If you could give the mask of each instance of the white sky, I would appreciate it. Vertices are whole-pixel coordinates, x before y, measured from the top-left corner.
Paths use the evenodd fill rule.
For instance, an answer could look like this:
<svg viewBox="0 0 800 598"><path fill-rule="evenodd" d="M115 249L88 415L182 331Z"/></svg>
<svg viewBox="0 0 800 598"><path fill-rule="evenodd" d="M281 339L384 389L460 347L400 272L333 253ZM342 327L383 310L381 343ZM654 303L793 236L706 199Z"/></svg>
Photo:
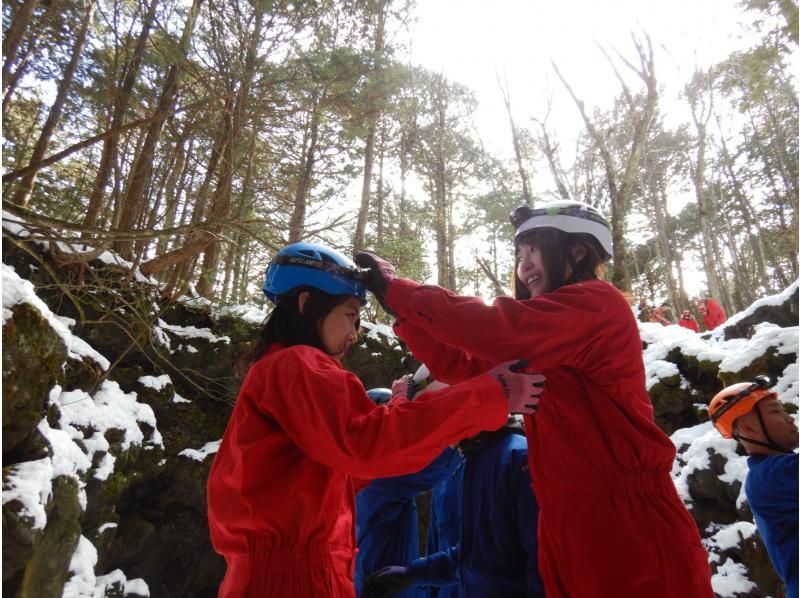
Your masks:
<svg viewBox="0 0 800 598"><path fill-rule="evenodd" d="M508 81L515 122L522 127L532 127L531 116L544 120L549 101L553 101L547 127L561 147L563 165L571 163L576 136L584 129L580 114L549 63L553 60L590 112L593 106L610 107L622 88L598 43L612 56L617 51L634 64L639 64L631 34L649 33L653 44L656 76L662 88L659 103L669 127L691 120L686 104L678 97L697 66L703 68L720 61L735 50L750 46L752 41L741 38L754 16L746 15L729 0L559 0L418 0L417 21L411 24L411 62L442 73L474 90L480 103L475 118L477 130L488 150L507 159L513 158L509 123L497 80L498 75ZM699 257L685 254L684 279L690 295L703 293L707 283ZM531 175L531 186L535 194L556 190L547 166L541 161ZM670 195L670 212L677 213L694 195L689 187ZM633 90L642 88L639 79L618 59L614 62Z"/></svg>
<svg viewBox="0 0 800 598"><path fill-rule="evenodd" d="M554 96L553 121L559 134L572 136L582 126L579 113L552 69L550 60L554 61L578 95L590 106L609 107L621 88L607 60L596 44L600 44L612 54L614 48L633 63L637 59L630 33L645 31L651 36L656 54L655 67L658 80L665 88L662 105L666 112L678 112L674 99L697 65L708 66L746 43L740 40L742 13L727 0L674 0L669 2L649 0L562 0L557 2L536 0L419 0L418 21L412 25L411 60L433 70L440 70L454 80L464 83L476 91L481 105L477 120L479 131L489 147L510 153L510 133L495 73L506 73L510 83L515 119L523 126L529 125L529 116L543 117L548 97Z"/></svg>

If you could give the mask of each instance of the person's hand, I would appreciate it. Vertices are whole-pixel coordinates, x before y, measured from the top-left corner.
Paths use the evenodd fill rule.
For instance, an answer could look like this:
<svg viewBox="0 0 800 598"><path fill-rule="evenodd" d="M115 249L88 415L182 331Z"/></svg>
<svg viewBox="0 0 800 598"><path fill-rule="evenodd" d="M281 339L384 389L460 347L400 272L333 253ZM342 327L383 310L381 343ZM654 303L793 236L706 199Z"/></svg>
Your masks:
<svg viewBox="0 0 800 598"><path fill-rule="evenodd" d="M496 366L487 372L496 380L503 390L509 405L509 412L513 414L526 414L531 415L535 414L542 393L545 379L544 375L527 373L523 371L528 365L527 360L514 360Z"/></svg>
<svg viewBox="0 0 800 598"><path fill-rule="evenodd" d="M381 569L367 577L364 583L361 594L362 598L381 598L405 588L411 585L412 580L408 572L408 568L404 566L392 565Z"/></svg>
<svg viewBox="0 0 800 598"><path fill-rule="evenodd" d="M407 374L392 382L391 388L392 396L392 400L398 396L408 400L412 400L415 393L415 383L411 374Z"/></svg>
<svg viewBox="0 0 800 598"><path fill-rule="evenodd" d="M373 293L378 301L386 312L395 318L398 315L386 305L385 298L389 285L397 276L394 267L387 261L371 253L365 252L360 252L355 254L354 259L355 263L364 270L367 270L365 282L366 289Z"/></svg>

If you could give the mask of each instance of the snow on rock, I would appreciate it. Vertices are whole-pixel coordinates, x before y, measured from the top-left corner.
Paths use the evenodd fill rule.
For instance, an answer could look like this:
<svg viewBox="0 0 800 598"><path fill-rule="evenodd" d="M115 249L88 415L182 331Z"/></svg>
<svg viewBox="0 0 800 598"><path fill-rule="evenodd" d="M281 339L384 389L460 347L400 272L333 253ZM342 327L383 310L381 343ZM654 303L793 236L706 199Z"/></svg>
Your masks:
<svg viewBox="0 0 800 598"><path fill-rule="evenodd" d="M724 475L720 475L720 480L729 484L738 481L742 484L736 504L738 509L746 499L744 492L744 483L747 473L747 458L736 453L737 441L722 438L710 422L706 422L696 426L679 430L672 435L671 439L679 451L683 446L688 446L676 459L673 465L672 476L680 497L690 507L693 501L689 491L689 478L696 470L703 470L709 468L710 450L724 457L726 461Z"/></svg>
<svg viewBox="0 0 800 598"><path fill-rule="evenodd" d="M31 528L37 530L43 530L47 521L45 507L52 492L53 466L51 459L46 458L38 460L22 462L11 466L8 471L4 473L2 500L3 505L13 501L18 501L22 506L20 513L31 520Z"/></svg>
<svg viewBox="0 0 800 598"><path fill-rule="evenodd" d="M756 359L762 356L772 347L776 348L779 354L798 353L798 327L784 328L768 322L755 325L753 338L745 339L732 339L723 343L726 354L720 364L720 372L737 372L747 367Z"/></svg>
<svg viewBox="0 0 800 598"><path fill-rule="evenodd" d="M87 343L78 337L73 335L67 326L57 317L53 314L49 308L34 292L34 287L32 283L19 277L13 268L4 263L2 269L3 325L12 315L11 308L16 304L25 302L37 309L63 341L71 357L78 359L89 357L105 370L109 368L110 364L109 360L96 351Z"/></svg>
<svg viewBox="0 0 800 598"><path fill-rule="evenodd" d="M204 461L207 456L215 454L218 452L221 441L217 439L217 441L208 442L200 450L192 449L185 449L178 454L200 462Z"/></svg>
<svg viewBox="0 0 800 598"><path fill-rule="evenodd" d="M746 568L743 564L734 562L730 559L726 559L722 564L717 567L717 572L711 577L712 588L717 595L723 598L734 597L752 590L757 586L747 576L748 572Z"/></svg>
<svg viewBox="0 0 800 598"><path fill-rule="evenodd" d="M140 377L137 382L146 387L155 389L157 391L164 389L168 385L172 385L172 381L169 375L152 376L148 375Z"/></svg>
<svg viewBox="0 0 800 598"><path fill-rule="evenodd" d="M102 598L108 595L117 595L120 589L123 596L132 594L144 597L150 596L149 588L146 582L142 579L127 580L123 572L117 569L105 575L96 576L94 570L98 560L97 548L85 537L81 535L76 550L72 557L69 568L72 575L65 585L62 598Z"/></svg>
<svg viewBox="0 0 800 598"><path fill-rule="evenodd" d="M199 338L208 340L211 344L221 342L230 344L230 338L227 336L217 336L212 333L210 329L206 328L198 328L194 326L183 326L171 325L159 319L157 328L171 332L176 335L185 338Z"/></svg>
<svg viewBox="0 0 800 598"><path fill-rule="evenodd" d="M211 313L212 317L216 319L222 317L231 317L239 319L249 324L256 326L261 326L268 315L268 312L251 304L236 304L222 307L216 307L212 308Z"/></svg>
<svg viewBox="0 0 800 598"><path fill-rule="evenodd" d="M365 336L375 340L383 342L388 341L390 347L399 346L399 342L395 334L393 329L389 326L382 324L378 324L370 322L362 321L361 326Z"/></svg>

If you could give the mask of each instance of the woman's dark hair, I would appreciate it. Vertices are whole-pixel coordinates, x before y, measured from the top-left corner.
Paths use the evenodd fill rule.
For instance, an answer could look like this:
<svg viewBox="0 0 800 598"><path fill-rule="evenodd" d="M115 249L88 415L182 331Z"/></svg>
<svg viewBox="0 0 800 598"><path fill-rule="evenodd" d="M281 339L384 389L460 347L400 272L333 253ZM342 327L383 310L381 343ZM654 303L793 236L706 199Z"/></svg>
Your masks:
<svg viewBox="0 0 800 598"><path fill-rule="evenodd" d="M319 333L319 324L335 307L349 299L351 295L331 295L315 288L306 286L297 288L278 298L278 303L265 320L254 344L236 363L236 373L243 377L251 365L257 361L273 343L279 343L287 347L302 344L315 347L328 354ZM305 291L309 292L302 314L299 309L299 295Z"/></svg>
<svg viewBox="0 0 800 598"><path fill-rule="evenodd" d="M586 280L598 279L602 275L603 267L603 262L594 237L585 233L569 233L553 228L537 228L521 236L514 244L517 248L522 244L538 247L541 253L543 265L549 281L549 291L553 291L562 286ZM518 278L515 267L514 276L514 298L519 299L530 299L530 292ZM572 248L579 243L584 245L586 249L585 255L577 260L572 256ZM567 280L564 276L567 263L571 266L572 272Z"/></svg>

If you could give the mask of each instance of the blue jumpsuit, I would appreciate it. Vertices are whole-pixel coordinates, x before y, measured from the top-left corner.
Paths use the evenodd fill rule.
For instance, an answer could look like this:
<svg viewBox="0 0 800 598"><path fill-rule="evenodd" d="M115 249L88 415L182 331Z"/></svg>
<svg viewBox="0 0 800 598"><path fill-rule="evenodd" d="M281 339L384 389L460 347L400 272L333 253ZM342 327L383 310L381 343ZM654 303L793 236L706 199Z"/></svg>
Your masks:
<svg viewBox="0 0 800 598"><path fill-rule="evenodd" d="M453 474L461 466L461 458L454 449L447 448L430 464L419 472L402 476L374 480L356 495L356 531L358 551L355 570L355 583L356 595L360 596L364 580L372 573L388 565L409 562L419 557L418 517L415 496L428 490ZM428 593L420 588L408 588L393 594L399 598L424 598Z"/></svg>
<svg viewBox="0 0 800 598"><path fill-rule="evenodd" d="M786 587L786 598L798 598L798 453L782 455L762 456L752 456L748 458L749 470L745 485L745 492L754 516L756 526L764 543L773 566Z"/></svg>
<svg viewBox="0 0 800 598"><path fill-rule="evenodd" d="M428 557L410 563L410 573L416 585L431 584L431 596L441 598L492 597L514 597L543 598L544 592L538 569L537 519L538 507L531 486L525 437L506 428L496 432L483 432L476 441L466 443L464 467L433 490L431 526L429 530Z"/></svg>

